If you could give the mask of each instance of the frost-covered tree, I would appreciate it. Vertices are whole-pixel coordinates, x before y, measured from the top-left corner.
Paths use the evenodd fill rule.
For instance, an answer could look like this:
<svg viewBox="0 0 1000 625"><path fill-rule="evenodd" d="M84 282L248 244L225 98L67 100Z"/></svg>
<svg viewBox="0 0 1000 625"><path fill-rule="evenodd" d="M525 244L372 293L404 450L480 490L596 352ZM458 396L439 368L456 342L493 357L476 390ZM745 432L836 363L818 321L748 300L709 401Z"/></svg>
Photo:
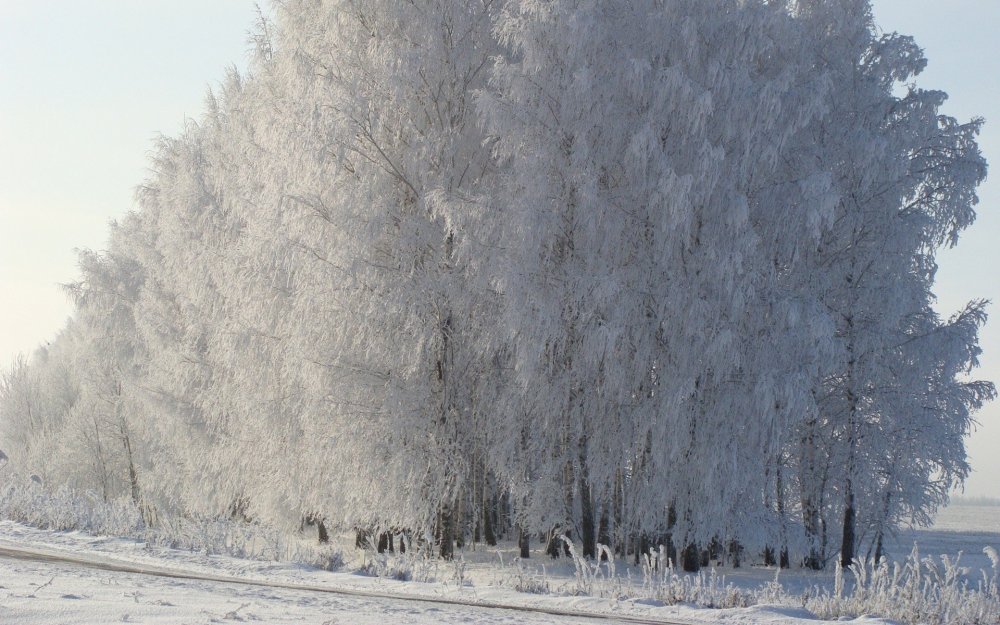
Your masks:
<svg viewBox="0 0 1000 625"><path fill-rule="evenodd" d="M156 364L145 351L137 333L134 311L143 286L144 274L136 259L124 251L131 242L131 231L127 226L113 229L108 251L101 253L85 251L80 255L81 280L70 287L75 299L82 350L86 357L78 364L84 367L81 388L91 418L108 426L113 433L110 443L117 450L114 454L126 475L127 491L136 504L143 503L143 480L150 479L145 475L147 450L143 449L143 435L153 422L142 408L139 377L143 369Z"/></svg>
<svg viewBox="0 0 1000 625"><path fill-rule="evenodd" d="M830 92L830 114L812 130L816 156L830 170L839 200L831 223L807 257L814 280L810 289L830 312L840 350L832 368L825 372L817 394L820 414L804 423L802 458L803 476L803 510L807 531L815 540L824 506L840 512L841 558L846 567L856 554L858 508L879 509L874 466L902 452L894 446L910 444L894 423L916 418L913 402L938 374L934 363L943 355L929 344L914 349L939 324L932 310L933 253L939 245L957 240L958 233L974 220L975 188L986 172L974 139L980 123L960 124L938 113L943 94L910 87L902 97L893 90L921 70L926 61L910 37L876 34L867 1L815 5L812 17L837 36L826 39L823 67L830 71L836 87ZM969 412L992 394L989 385L968 385L964 400L934 412L930 422L909 430L928 436L945 436L953 446L952 432L967 432ZM954 357L961 359L946 376L956 385L959 370L975 361L976 325L964 323L963 346L952 332ZM955 474L954 455L930 443L922 457L946 476ZM932 469L921 479L934 480ZM978 318L971 308L966 319ZM839 501L823 500L834 493Z"/></svg>
<svg viewBox="0 0 1000 625"><path fill-rule="evenodd" d="M612 5L584 2L518 2L508 6L500 33L514 47L513 61L498 60L492 93L483 94L482 110L502 156L505 187L496 200L508 224L504 246L513 253L504 276L509 331L516 346L520 389L507 421L505 461L530 491L528 508L534 525L579 526L586 554L593 555L596 499L607 510L621 489L631 531L668 530L668 510L674 510L680 545L704 543L728 528L729 511L746 509L748 493L760 493L772 434L793 418L810 386L804 376L796 390L776 370L782 364L755 354L768 341L752 329L776 337L793 331L775 324L791 315L774 282L797 236L814 236L830 202L810 204L828 180L820 175L813 186L789 184L777 208L768 190L782 181L778 169L785 142L823 111L824 76L811 71L807 34L784 8L763 3L693 2ZM523 437L523 418L535 424Z"/></svg>
<svg viewBox="0 0 1000 625"><path fill-rule="evenodd" d="M904 85L923 67L923 55L910 38L876 31L867 0L688 0L608 3L585 0L288 0L256 27L252 65L208 95L204 116L157 144L135 211L113 227L106 251L83 253L73 321L52 345L7 371L0 386L0 444L18 467L53 485L61 483L134 498L146 509L258 519L293 529L307 523L360 533L409 531L448 556L466 535L494 542L499 531L516 531L525 556L531 535L568 533L593 557L600 541L626 555L664 542L692 569L708 554L749 549L821 567L836 541L846 562L864 540L880 555L883 535L899 523L923 520L968 473L963 445L973 411L994 395L992 384L970 381L985 304L976 301L946 321L933 311L934 253L969 225L985 166L974 141L981 122L962 124L940 114L944 94Z"/></svg>
<svg viewBox="0 0 1000 625"><path fill-rule="evenodd" d="M247 224L248 261L258 269L249 279L266 282L251 292L271 291L263 301L247 303L269 326L286 391L300 398L282 410L305 435L303 460L312 476L304 507L315 507L347 524L378 523L441 531L442 552L448 554L455 506L468 474L476 430L472 396L479 354L488 352L471 342L478 331L490 328L481 312L497 298L487 286L471 286L468 278L477 240L469 228L492 159L472 110L472 92L485 83L487 60L492 53L493 3L437 2L406 4L379 2L300 3L281 6L275 19L273 51L262 60L256 80L240 98L250 112L245 121L257 162L246 164L245 182L256 175L259 193L237 202L236 212Z"/></svg>

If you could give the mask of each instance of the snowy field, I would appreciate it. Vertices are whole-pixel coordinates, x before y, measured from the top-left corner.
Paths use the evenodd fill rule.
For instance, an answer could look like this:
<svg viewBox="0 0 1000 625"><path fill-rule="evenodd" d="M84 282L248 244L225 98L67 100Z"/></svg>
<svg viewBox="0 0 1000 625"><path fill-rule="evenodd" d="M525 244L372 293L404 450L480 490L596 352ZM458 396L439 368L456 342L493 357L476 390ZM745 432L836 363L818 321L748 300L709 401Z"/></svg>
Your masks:
<svg viewBox="0 0 1000 625"><path fill-rule="evenodd" d="M943 554L955 556L961 553L960 565L969 569L970 579L978 579L981 571L990 570L991 562L982 549L988 545L1000 551L1000 505L969 505L957 504L944 509L935 518L933 528L902 531L886 545L888 555L894 559L904 558L917 543L921 554L935 556Z"/></svg>
<svg viewBox="0 0 1000 625"><path fill-rule="evenodd" d="M187 579L90 568L79 563L29 561L0 556L0 623L51 624L122 622L172 624L257 622L266 623L379 623L494 623L592 623L585 615L602 615L609 622L656 622L793 625L824 622L786 600L815 586L833 586L833 574L783 570L778 578L786 594L780 604L768 605L720 610L641 599L622 600L608 595L607 585L595 584L597 597L577 596L580 580L568 558L553 562L539 554L528 563L514 563L512 550L466 550L455 564L429 563L413 577L432 581L396 581L389 573L379 576L357 574L359 570L376 571L380 563L357 551L339 573L294 564L256 561L151 546L139 541L36 529L6 521L0 523L0 548L26 549L58 557L66 556L104 566L121 565L157 573L231 578L253 584ZM891 556L905 556L917 541L922 555L955 554L962 550L966 576L974 581L989 565L983 546L1000 547L1000 506L955 506L941 514L934 529L902 533L888 546ZM757 590L775 580L775 570L748 566L738 570L719 570L712 583ZM518 576L548 589L546 594L516 592ZM640 580L642 573L618 562L620 578ZM884 621L862 616L858 624ZM386 570L392 562L380 562Z"/></svg>

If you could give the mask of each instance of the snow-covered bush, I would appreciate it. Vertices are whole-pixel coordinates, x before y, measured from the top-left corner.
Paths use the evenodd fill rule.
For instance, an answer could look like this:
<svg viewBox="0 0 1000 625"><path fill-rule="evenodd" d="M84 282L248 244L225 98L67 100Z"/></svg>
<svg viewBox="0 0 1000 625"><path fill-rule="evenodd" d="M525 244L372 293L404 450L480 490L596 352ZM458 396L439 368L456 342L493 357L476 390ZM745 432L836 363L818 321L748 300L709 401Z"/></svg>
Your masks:
<svg viewBox="0 0 1000 625"><path fill-rule="evenodd" d="M61 531L78 530L98 535L121 536L136 536L146 530L139 509L127 498L119 498L104 502L91 493L79 493L63 485L54 491L50 491L28 480L21 482L15 478L9 481L0 491L0 517L34 527Z"/></svg>
<svg viewBox="0 0 1000 625"><path fill-rule="evenodd" d="M914 625L982 625L1000 623L1000 555L991 546L983 549L993 564L991 573L983 572L980 580L969 580L958 556L922 557L916 547L903 563L857 561L847 570L837 567L831 587L815 587L801 594L787 590L780 581L780 569L776 569L775 579L755 589L741 588L727 582L714 570L689 574L677 571L663 549L653 550L641 557L642 581L617 573L612 553L606 551L607 563L578 557L577 546L564 537L575 566L573 581L562 587L554 585L552 591L620 599L652 599L669 605L686 604L712 608L733 608L764 604L805 608L824 620L872 615ZM521 590L525 580L533 583L539 579L525 570L521 562L506 569L514 573L498 580L503 585ZM524 590L528 592L548 592L549 582L545 579L545 590Z"/></svg>
<svg viewBox="0 0 1000 625"><path fill-rule="evenodd" d="M399 543L402 548L402 552L388 551L379 553L376 545L370 537L367 544L369 548L365 550L365 560L358 572L362 574L387 579L402 581L435 582L438 578L438 567L440 563L426 547L413 545L405 536L401 536Z"/></svg>
<svg viewBox="0 0 1000 625"><path fill-rule="evenodd" d="M687 574L677 571L662 545L658 551L651 551L642 557L643 577L642 585L634 588L630 585L625 587L629 596L636 598L651 598L669 604L684 603L713 608L722 608L745 607L759 602L759 593L748 592L726 583L725 578L712 569L708 572L700 571L696 574Z"/></svg>
<svg viewBox="0 0 1000 625"><path fill-rule="evenodd" d="M230 519L201 519L167 515L158 515L155 525L147 525L138 506L126 496L105 502L92 492L80 492L63 486L52 492L43 486L14 476L0 490L0 518L43 529L62 531L79 531L94 535L130 538L152 545L205 553L259 560L292 561L329 570L340 569L344 563L343 553L331 546L309 544L291 537L281 529L258 523L248 523Z"/></svg>
<svg viewBox="0 0 1000 625"><path fill-rule="evenodd" d="M872 614L906 623L934 625L977 625L1000 622L1000 594L997 587L998 565L1000 561L995 550L989 546L984 550L992 561L992 574L983 573L983 579L973 583L965 579L964 570L959 565L961 554L953 558L943 555L938 558L921 557L916 546L904 562L890 564L884 559L879 562L856 560L849 570L853 583L846 592L847 584L837 583L833 591L821 589L802 603L805 607L823 618L855 617L864 614ZM837 577L842 579L843 571L838 566Z"/></svg>
<svg viewBox="0 0 1000 625"><path fill-rule="evenodd" d="M528 594L547 594L551 591L543 564L540 575L528 569L520 557L515 557L509 564L505 564L502 552L497 549L497 567L499 571L499 575L494 576L494 584Z"/></svg>

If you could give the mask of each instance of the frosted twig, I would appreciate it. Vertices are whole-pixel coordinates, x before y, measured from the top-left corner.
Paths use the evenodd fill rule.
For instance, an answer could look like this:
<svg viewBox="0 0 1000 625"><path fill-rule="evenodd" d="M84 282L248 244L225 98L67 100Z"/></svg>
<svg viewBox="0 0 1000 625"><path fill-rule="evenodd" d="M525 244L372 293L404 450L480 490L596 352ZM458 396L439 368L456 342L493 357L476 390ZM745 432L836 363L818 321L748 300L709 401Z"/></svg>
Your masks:
<svg viewBox="0 0 1000 625"><path fill-rule="evenodd" d="M31 598L36 598L38 592L42 589L51 585L54 581L55 577L53 576L46 582L38 586L28 597Z"/></svg>

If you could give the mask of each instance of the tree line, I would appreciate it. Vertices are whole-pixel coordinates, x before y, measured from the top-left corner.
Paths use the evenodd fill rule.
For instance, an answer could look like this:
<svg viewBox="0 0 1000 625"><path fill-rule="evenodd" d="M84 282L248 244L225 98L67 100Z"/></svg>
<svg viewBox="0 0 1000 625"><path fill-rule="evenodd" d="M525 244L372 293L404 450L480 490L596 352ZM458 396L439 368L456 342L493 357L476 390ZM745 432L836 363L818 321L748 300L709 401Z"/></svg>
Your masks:
<svg viewBox="0 0 1000 625"><path fill-rule="evenodd" d="M661 544L689 571L710 558L811 566L882 553L882 538L902 523L925 523L969 472L964 445L975 411L995 395L993 384L972 379L986 302L974 301L945 319L934 310L935 254L971 224L986 166L975 140L983 121L960 122L940 112L946 95L913 84L926 59L912 38L876 28L868 0L550 0L285 0L255 27L250 69L231 72L179 136L158 141L134 210L112 225L106 250L81 252L74 315L55 340L10 367L0 384L0 443L14 466L44 481L134 499L154 523L158 511L254 520L359 532L359 540L389 549L400 534L435 545L444 558L464 542L518 539L524 556L537 535L558 555L560 533L579 541L590 558L600 543L631 556Z"/></svg>

